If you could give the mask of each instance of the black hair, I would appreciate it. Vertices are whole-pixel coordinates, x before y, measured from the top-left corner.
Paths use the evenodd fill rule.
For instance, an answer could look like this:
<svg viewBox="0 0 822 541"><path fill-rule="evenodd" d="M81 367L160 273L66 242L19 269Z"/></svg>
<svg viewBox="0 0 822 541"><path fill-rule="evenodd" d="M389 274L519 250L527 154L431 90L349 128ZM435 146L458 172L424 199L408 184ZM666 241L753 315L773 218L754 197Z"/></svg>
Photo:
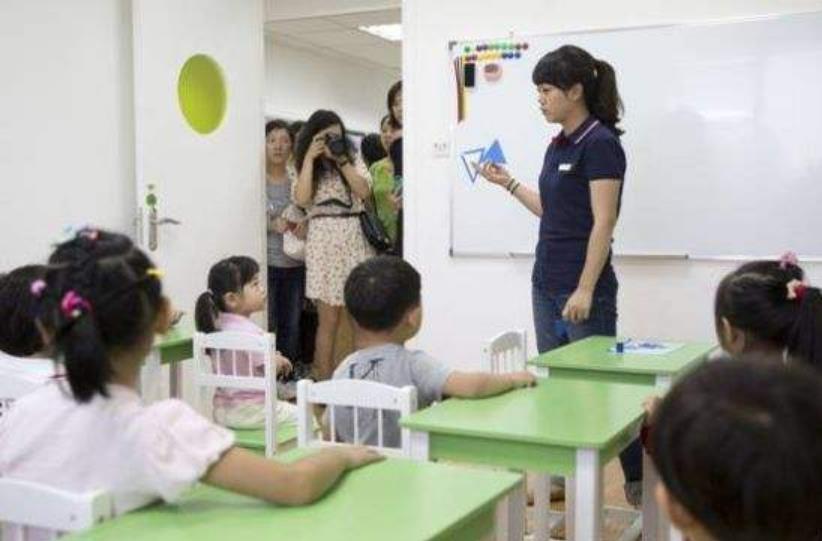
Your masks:
<svg viewBox="0 0 822 541"><path fill-rule="evenodd" d="M379 125L381 132L382 128L386 121L391 121L391 114L385 114L381 119ZM389 124L389 127L393 127L392 124Z"/></svg>
<svg viewBox="0 0 822 541"><path fill-rule="evenodd" d="M382 255L371 258L359 264L353 269L345 283L344 294L346 308L360 327L374 331L388 331L394 329L400 322L409 309L419 305L421 301L421 279L419 273L409 263L398 257Z"/></svg>
<svg viewBox="0 0 822 541"><path fill-rule="evenodd" d="M290 125L285 120L279 119L274 119L267 122L265 126L265 132L266 138L273 130L284 130L288 134L290 139L293 145L294 139L294 135L292 134Z"/></svg>
<svg viewBox="0 0 822 541"><path fill-rule="evenodd" d="M591 54L579 47L571 45L565 45L544 55L535 66L532 73L533 85L548 84L554 86L566 92L578 83L582 86L585 104L589 112L618 135L624 132L617 127L624 108L618 92L615 72L612 66L606 61L594 58Z"/></svg>
<svg viewBox="0 0 822 541"><path fill-rule="evenodd" d="M822 377L805 367L780 365L779 360L753 355L729 363L724 359L708 363L686 376L672 388L653 415L650 439L652 458L669 495L681 505L718 541L762 541L778 539L785 541L808 541L819 538L822 527L822 439L818 436L822 423Z"/></svg>
<svg viewBox="0 0 822 541"><path fill-rule="evenodd" d="M305 121L297 120L298 121L291 122L289 128L289 133L291 137L293 143L295 144L298 139L299 133L302 128L305 124Z"/></svg>
<svg viewBox="0 0 822 541"><path fill-rule="evenodd" d="M403 142L401 137L393 141L389 148L389 156L392 162L395 176L403 177Z"/></svg>
<svg viewBox="0 0 822 541"><path fill-rule="evenodd" d="M327 110L316 110L309 118L301 128L294 151L295 164L298 172L302 170L307 151L317 133L331 126L340 125L342 133L342 138L346 143L346 155L350 161L354 162L354 156L345 126L341 118L335 112ZM317 158L314 169L312 193L316 192L317 184L321 174L331 170L340 171L336 163L321 156Z"/></svg>
<svg viewBox="0 0 822 541"><path fill-rule="evenodd" d="M399 80L391 86L387 94L387 106L391 124L394 129L402 129L402 119L396 118L392 108L397 95L402 91L402 80Z"/></svg>
<svg viewBox="0 0 822 541"><path fill-rule="evenodd" d="M376 133L370 133L362 139L360 147L361 154L366 166L370 168L373 163L386 157L386 152L382 145L380 135Z"/></svg>
<svg viewBox="0 0 822 541"><path fill-rule="evenodd" d="M0 277L0 351L16 356L27 357L44 350L43 338L35 323L39 304L38 294L32 291L32 284L45 277L47 267L43 265L27 265L15 269Z"/></svg>
<svg viewBox="0 0 822 541"><path fill-rule="evenodd" d="M229 293L238 293L259 274L260 270L258 263L252 258L244 256L233 256L224 259L213 265L209 271L208 278L208 290L200 295L196 301L195 314L195 323L197 331L208 333L217 331L216 321L220 313L229 311L225 303L225 295Z"/></svg>
<svg viewBox="0 0 822 541"><path fill-rule="evenodd" d="M725 277L719 284L715 298L715 317L717 333L721 333L722 319L726 319L734 327L744 332L754 348L761 346L786 350L791 359L807 363L822 372L822 296L819 289L808 287L796 298L790 298L788 284L794 281L803 281L804 271L796 264L764 260L746 263Z"/></svg>
<svg viewBox="0 0 822 541"><path fill-rule="evenodd" d="M158 273L149 257L132 243L126 235L84 227L73 238L58 245L49 258L50 265L43 279L46 285L41 294L40 318L45 328L54 333L54 348L57 359L63 363L73 396L79 402L87 402L97 394L108 396L106 386L113 374L111 351L127 351L151 341L156 320L165 303L162 293L162 285Z"/></svg>

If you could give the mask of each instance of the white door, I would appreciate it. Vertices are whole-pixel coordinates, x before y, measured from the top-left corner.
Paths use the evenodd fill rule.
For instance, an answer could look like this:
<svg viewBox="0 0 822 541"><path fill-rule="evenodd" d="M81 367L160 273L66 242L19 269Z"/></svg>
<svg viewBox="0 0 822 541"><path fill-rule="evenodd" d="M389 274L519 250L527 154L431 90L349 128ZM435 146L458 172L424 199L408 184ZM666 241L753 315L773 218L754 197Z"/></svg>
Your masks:
<svg viewBox="0 0 822 541"><path fill-rule="evenodd" d="M164 272L164 287L175 306L186 313L181 325L193 328L195 298L206 289L207 271L214 262L229 255L248 255L265 264L264 142L263 105L264 57L263 0L133 0L133 33L136 169L139 242ZM182 93L186 106L181 108L181 73L186 65ZM188 111L193 124L183 114Z"/></svg>

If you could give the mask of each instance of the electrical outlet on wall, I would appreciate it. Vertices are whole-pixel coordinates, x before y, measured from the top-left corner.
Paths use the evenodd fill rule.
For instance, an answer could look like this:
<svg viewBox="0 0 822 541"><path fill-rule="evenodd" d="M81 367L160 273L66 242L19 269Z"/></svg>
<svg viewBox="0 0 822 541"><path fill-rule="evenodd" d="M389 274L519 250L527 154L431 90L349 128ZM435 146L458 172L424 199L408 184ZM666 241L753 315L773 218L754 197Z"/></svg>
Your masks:
<svg viewBox="0 0 822 541"><path fill-rule="evenodd" d="M442 140L438 141L433 141L433 156L437 158L448 158L450 155L450 142L446 140Z"/></svg>

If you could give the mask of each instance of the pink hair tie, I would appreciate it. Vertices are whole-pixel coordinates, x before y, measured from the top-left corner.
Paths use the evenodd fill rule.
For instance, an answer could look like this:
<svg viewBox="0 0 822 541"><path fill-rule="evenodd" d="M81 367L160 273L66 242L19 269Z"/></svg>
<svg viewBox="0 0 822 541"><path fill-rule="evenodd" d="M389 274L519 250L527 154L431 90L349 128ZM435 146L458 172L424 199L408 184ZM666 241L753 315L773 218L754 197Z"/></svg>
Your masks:
<svg viewBox="0 0 822 541"><path fill-rule="evenodd" d="M47 286L46 282L42 279L37 279L31 283L30 287L30 291L33 296L39 298Z"/></svg>
<svg viewBox="0 0 822 541"><path fill-rule="evenodd" d="M787 290L787 300L797 300L801 302L808 288L808 285L798 280L792 280L786 284Z"/></svg>
<svg viewBox="0 0 822 541"><path fill-rule="evenodd" d="M779 260L781 269L786 270L788 265L798 266L799 262L798 257L796 253L791 251L787 251L781 256Z"/></svg>
<svg viewBox="0 0 822 541"><path fill-rule="evenodd" d="M90 312L92 308L91 304L89 302L74 291L70 289L63 297L61 301L60 307L63 314L66 318L76 319L85 312Z"/></svg>

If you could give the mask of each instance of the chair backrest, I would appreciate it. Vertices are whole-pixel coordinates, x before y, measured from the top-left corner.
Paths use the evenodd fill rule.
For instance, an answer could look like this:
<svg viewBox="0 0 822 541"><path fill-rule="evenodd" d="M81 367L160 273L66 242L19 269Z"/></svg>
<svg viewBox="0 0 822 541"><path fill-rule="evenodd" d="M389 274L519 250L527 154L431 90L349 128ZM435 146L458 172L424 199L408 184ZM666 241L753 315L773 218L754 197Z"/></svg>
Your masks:
<svg viewBox="0 0 822 541"><path fill-rule="evenodd" d="M246 390L259 390L265 393L265 420L266 456L273 456L276 451L276 389L276 368L273 363L275 344L274 337L270 334L257 335L249 333L229 331L211 333L195 333L193 337L193 349L195 365L195 383L198 388L202 410L206 409L210 391L216 388ZM256 376L253 371L253 360L263 360L264 373Z"/></svg>
<svg viewBox="0 0 822 541"><path fill-rule="evenodd" d="M484 354L486 365L486 369L492 373L500 374L526 370L527 352L527 336L525 330L513 330L500 333L485 344L484 349Z"/></svg>
<svg viewBox="0 0 822 541"><path fill-rule="evenodd" d="M30 534L38 539L44 538L55 539L62 533L87 529L100 522L113 516L112 499L108 493L99 491L78 494L61 490L42 484L9 478L0 478L0 525L2 529L3 541L25 541Z"/></svg>
<svg viewBox="0 0 822 541"><path fill-rule="evenodd" d="M335 429L335 406L353 407L353 419L354 441L360 441L358 419L360 409L376 410L377 420L377 445L371 447L388 456L410 457L410 430L401 428L401 445L399 449L384 446L384 430L386 421L384 412L389 411L398 412L400 416L408 415L417 410L417 391L413 386L397 387L372 381L353 379L340 379L315 383L309 380L300 380L297 385L298 445L304 447L347 445L338 441ZM313 413L315 403L327 406L330 442L317 437L314 428Z"/></svg>
<svg viewBox="0 0 822 541"><path fill-rule="evenodd" d="M0 375L0 419L10 408L15 400L33 391L43 383L21 375L4 373Z"/></svg>

